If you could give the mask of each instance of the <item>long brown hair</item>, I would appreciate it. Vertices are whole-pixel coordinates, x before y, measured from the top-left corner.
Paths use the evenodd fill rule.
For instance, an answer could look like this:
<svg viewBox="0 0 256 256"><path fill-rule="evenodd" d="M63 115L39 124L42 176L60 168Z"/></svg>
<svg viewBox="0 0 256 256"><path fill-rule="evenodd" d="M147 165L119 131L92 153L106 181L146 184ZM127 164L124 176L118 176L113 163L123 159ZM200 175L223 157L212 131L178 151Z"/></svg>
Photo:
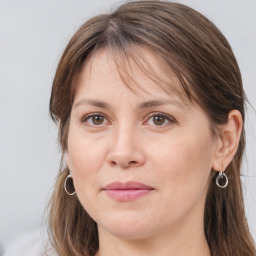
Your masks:
<svg viewBox="0 0 256 256"><path fill-rule="evenodd" d="M113 54L122 77L128 75L124 65L130 58L164 89L171 89L168 83L143 66L143 56L139 56L139 52L131 49L135 46L141 46L152 50L163 60L165 64L178 80L182 89L182 95L191 101L196 101L207 113L211 121L212 131L216 137L218 133L218 125L225 124L228 119L228 113L235 108L240 111L244 120L244 105L245 99L239 67L229 44L225 38L215 25L205 17L196 11L184 5L165 1L133 1L122 5L111 13L97 16L92 18L82 25L69 42L60 60L53 83L50 104L50 112L52 119L59 124L59 140L63 153L67 148L67 140L70 115L74 97L75 85L75 79L83 63L100 48L106 48ZM212 182L209 187L205 205L204 221L205 235L213 256L251 256L255 255L254 243L248 227L244 211L244 207L240 176L240 171L245 142L245 134L243 129L236 155L225 171L229 179L229 187L225 189L218 188L214 183L216 172L212 171ZM57 253L63 256L74 256L94 255L99 247L97 225L82 206L76 196L68 196L63 189L64 182L69 170L64 164L60 169L50 204L50 231L53 245Z"/></svg>

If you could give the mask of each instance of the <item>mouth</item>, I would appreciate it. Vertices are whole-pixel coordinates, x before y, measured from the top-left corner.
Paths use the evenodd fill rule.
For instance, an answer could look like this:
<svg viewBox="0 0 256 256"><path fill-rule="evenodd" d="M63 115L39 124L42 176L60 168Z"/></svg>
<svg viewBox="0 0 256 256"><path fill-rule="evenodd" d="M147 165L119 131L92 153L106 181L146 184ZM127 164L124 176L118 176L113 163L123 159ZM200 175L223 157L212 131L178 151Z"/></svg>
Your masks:
<svg viewBox="0 0 256 256"><path fill-rule="evenodd" d="M108 196L113 199L119 201L131 201L139 198L143 196L147 195L153 191L155 191L153 187L138 182L130 181L125 183L119 182L114 182L109 184L105 187L103 189Z"/></svg>

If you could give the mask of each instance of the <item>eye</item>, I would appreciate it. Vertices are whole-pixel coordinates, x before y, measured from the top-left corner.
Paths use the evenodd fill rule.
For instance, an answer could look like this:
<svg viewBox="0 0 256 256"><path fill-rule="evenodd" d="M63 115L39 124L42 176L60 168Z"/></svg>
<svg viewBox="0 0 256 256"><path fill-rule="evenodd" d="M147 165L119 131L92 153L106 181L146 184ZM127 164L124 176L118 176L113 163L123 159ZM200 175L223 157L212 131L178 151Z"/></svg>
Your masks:
<svg viewBox="0 0 256 256"><path fill-rule="evenodd" d="M87 115L81 120L82 123L86 123L90 126L99 126L104 125L104 122L106 118L102 114L96 113L92 113Z"/></svg>
<svg viewBox="0 0 256 256"><path fill-rule="evenodd" d="M162 113L155 113L153 114L149 117L149 118L147 122L151 125L161 126L163 126L161 127L166 126L171 123L174 123L175 121L174 119L167 115Z"/></svg>

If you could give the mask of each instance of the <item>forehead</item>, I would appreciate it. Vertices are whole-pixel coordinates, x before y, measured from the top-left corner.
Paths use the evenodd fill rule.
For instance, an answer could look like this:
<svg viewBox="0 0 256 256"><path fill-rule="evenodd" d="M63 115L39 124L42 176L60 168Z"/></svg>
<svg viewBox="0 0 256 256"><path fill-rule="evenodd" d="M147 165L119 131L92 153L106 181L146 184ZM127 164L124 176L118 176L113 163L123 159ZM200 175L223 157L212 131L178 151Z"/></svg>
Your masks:
<svg viewBox="0 0 256 256"><path fill-rule="evenodd" d="M86 59L82 66L76 81L75 90L75 96L81 94L92 95L105 96L110 93L117 95L120 90L128 92L140 97L159 97L160 95L165 98L175 98L180 100L183 104L188 106L191 104L185 95L177 78L162 58L151 50L143 47L134 46L130 50L128 54L120 51L115 51L104 48L97 50Z"/></svg>

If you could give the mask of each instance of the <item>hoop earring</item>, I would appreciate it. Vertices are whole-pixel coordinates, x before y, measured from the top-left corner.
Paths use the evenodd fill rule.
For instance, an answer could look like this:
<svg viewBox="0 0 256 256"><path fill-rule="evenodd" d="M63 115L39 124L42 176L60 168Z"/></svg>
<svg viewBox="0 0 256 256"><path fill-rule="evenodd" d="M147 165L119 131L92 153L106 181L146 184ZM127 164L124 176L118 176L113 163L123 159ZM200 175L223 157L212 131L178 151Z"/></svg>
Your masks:
<svg viewBox="0 0 256 256"><path fill-rule="evenodd" d="M218 187L223 188L227 187L228 183L228 178L226 174L224 172L220 171L216 179L216 184ZM219 182L220 179L222 179L225 178L225 184L224 185L220 185Z"/></svg>
<svg viewBox="0 0 256 256"><path fill-rule="evenodd" d="M73 183L73 181L71 173L66 177L64 184L64 189L67 194L71 196L75 194L76 193ZM70 180L68 183L69 178Z"/></svg>

